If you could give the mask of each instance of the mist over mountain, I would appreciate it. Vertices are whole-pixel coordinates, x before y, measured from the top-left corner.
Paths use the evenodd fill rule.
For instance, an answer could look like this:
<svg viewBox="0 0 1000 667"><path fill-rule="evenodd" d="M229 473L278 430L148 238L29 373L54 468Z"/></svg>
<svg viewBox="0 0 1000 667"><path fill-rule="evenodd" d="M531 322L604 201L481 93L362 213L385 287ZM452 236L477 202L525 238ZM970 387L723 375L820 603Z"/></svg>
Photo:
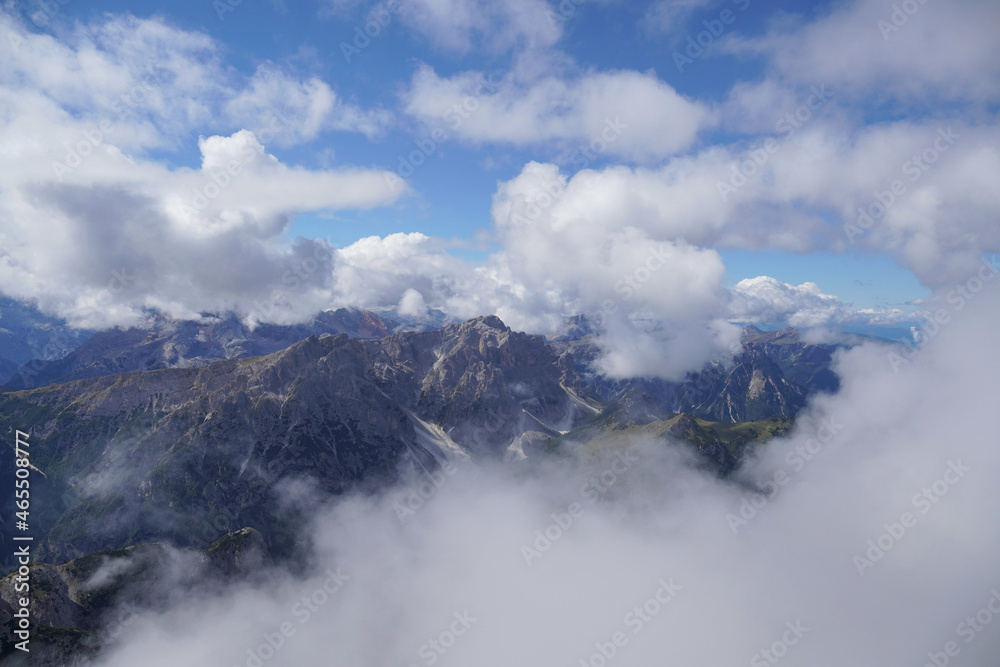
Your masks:
<svg viewBox="0 0 1000 667"><path fill-rule="evenodd" d="M567 357L560 375L535 376L540 366L559 368L559 359L540 338L514 333L491 317L439 330L365 341L343 335L311 338L273 355L191 369L170 369L83 380L4 396L5 420L12 400L32 402L39 425L50 424L44 412L71 395L84 397L72 418L120 420L102 431L127 433L128 414L143 415L151 378L161 378L153 405L179 405L124 455L112 453L125 439L89 457L96 477L74 484L74 493L122 492L142 507L145 492L160 511L140 510L126 522L110 514L74 513L94 524L60 546L55 525L45 548L98 547L94 535L121 540L128 525L152 532L200 525L198 512L216 492L254 504L253 488L289 473L312 479L312 488L291 485L269 499L302 522L298 537L268 527L185 548L99 552L65 565L36 567L57 595L43 617L57 623L95 602L74 592L80 581L132 605L127 627L115 620L115 606L100 608L115 632L93 664L108 667L193 664L296 665L331 659L347 664L443 664L577 663L613 653L615 665L647 665L664 657L721 664L764 659L774 646L797 664L838 666L862 656L866 665L897 659L920 665L954 642L966 664L987 667L1000 649L1000 640L975 616L994 596L1000 532L990 517L974 509L997 504L996 417L978 407L997 376L996 355L978 355L998 327L999 295L990 292L907 361L893 366L893 349L869 343L834 355L839 391L816 394L789 430L780 428L730 475L721 476L713 458L728 432L688 416L662 421L652 401L636 402L637 391L608 406L576 394L579 380ZM396 432L371 463L384 473L377 486L338 487L349 478L352 435L378 443L379 429L363 420L363 395L381 410L379 423ZM233 437L212 423L250 419L276 443L271 454L244 442L247 465L225 474L211 463ZM153 474L136 494L128 469L145 467L142 451L161 458L172 482ZM505 456L504 442L536 432L525 458ZM55 448L67 439L54 428L39 427L39 443ZM216 561L236 578L205 574L206 557L228 548ZM499 422L477 422L479 401L487 396ZM61 452L37 463L57 483ZM129 580L147 581L149 596L118 591ZM100 491L99 479L112 470L126 471ZM236 515L232 525L255 521L259 511ZM296 542L299 556L288 561L286 540ZM186 506L183 489L203 495ZM331 428L322 443L308 435ZM42 644L59 657L58 643ZM569 433L552 432L572 421Z"/></svg>

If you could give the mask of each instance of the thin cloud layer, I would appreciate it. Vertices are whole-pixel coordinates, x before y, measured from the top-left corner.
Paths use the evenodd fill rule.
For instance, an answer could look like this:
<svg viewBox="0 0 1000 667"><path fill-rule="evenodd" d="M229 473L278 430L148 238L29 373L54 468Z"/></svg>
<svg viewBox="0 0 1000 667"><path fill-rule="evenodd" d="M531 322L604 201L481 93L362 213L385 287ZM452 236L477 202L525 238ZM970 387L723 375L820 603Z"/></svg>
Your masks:
<svg viewBox="0 0 1000 667"><path fill-rule="evenodd" d="M930 99L995 104L1000 94L1000 46L995 38L995 27L1000 21L1000 6L990 0L961 0L945 3L918 1L886 4L880 0L853 0L846 3L832 5L825 15L811 22L776 22L771 32L763 37L732 41L727 46L734 52L766 55L779 74L807 84L824 83L852 96L885 98L891 96L904 103L927 103Z"/></svg>
<svg viewBox="0 0 1000 667"><path fill-rule="evenodd" d="M559 22L552 19L554 6L543 0L514 0L502 3L489 2L485 0L414 0L401 4L401 16L410 26L437 48L463 54L473 50L481 50L496 54L503 53L515 48L522 49L546 48L557 42L563 34Z"/></svg>

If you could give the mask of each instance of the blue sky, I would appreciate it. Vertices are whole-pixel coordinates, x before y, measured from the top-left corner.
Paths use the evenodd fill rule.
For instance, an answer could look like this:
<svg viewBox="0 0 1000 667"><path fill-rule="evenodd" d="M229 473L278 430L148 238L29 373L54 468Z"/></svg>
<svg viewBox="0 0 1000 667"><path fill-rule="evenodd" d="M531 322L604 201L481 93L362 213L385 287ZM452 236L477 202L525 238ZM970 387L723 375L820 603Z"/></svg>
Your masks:
<svg viewBox="0 0 1000 667"><path fill-rule="evenodd" d="M427 63L445 73L471 69L503 71L510 66L511 54L452 53L435 48L431 40L406 29L397 16L348 63L341 44L355 45L356 33L375 3L362 2L340 9L322 7L322 3L248 0L236 6L193 0L143 8L132 2L73 2L63 5L49 26L72 20L95 21L107 12L128 13L141 17L161 16L180 27L209 34L220 43L227 65L247 78L267 60L301 76L318 75L360 106L394 108L417 63ZM698 58L679 71L672 54L684 51L687 36L698 36L728 8L735 17L720 37L733 33L760 35L783 12L813 16L828 11L830 2L791 1L710 3L687 14L667 33L649 28L648 4L583 1L572 5L574 14L557 19L566 27L561 49L585 68L652 71L683 95L722 102L735 83L761 78L763 62L719 53ZM552 149L517 150L511 147L479 147L450 143L438 146L411 178L416 194L398 206L368 210L300 213L286 234L325 238L343 247L365 236L417 231L433 236L473 242L475 231L490 228L490 202L498 181L514 177L526 161L559 159ZM866 253L807 259L799 255L778 252L752 253L727 252L728 281L769 274L787 282L816 281L827 291L861 307L900 306L927 293L908 273L885 259ZM337 162L397 169L401 158L418 149L416 133L404 124L372 140L352 133L331 133L305 145L270 150L285 162L321 167L332 149ZM201 158L195 147L157 156L172 163L196 167ZM452 252L471 259L483 255L458 246ZM858 281L873 285L871 289L859 288Z"/></svg>
<svg viewBox="0 0 1000 667"><path fill-rule="evenodd" d="M232 309L251 319L292 321L324 307L349 306L419 314L432 307L461 318L494 311L519 328L544 334L574 312L594 313L624 298L620 280L655 264L648 288L626 297L620 324L642 312L669 323L667 339L710 336L726 347L725 320L833 327L918 322L930 301L972 276L983 253L997 252L997 170L998 47L991 31L999 9L985 0L907 5L907 14L880 0L792 1L717 0L579 1L404 0L401 4L355 0L184 1L152 7L129 1L6 3L0 11L0 48L8 65L0 80L10 112L0 131L0 148L19 166L0 175L3 292L88 327L128 323L153 308L178 316ZM108 277L124 269L137 277L124 289L110 290ZM331 258L321 270L302 271L306 256ZM76 246L53 244L52 238L76 238Z"/></svg>
<svg viewBox="0 0 1000 667"><path fill-rule="evenodd" d="M409 32L397 17L348 63L340 45L354 43L356 32L375 3L363 3L341 10L318 11L315 3L248 2L228 10L220 9L205 1L175 2L164 15L161 7L145 15L160 14L183 27L208 33L224 44L231 66L249 77L262 61L270 61L303 75L318 75L362 106L397 107L399 95L418 63L427 63L445 73L471 69L502 72L510 66L511 54L487 55L466 52L459 55L433 48L428 38ZM720 101L736 82L761 76L761 63L744 62L731 54L702 57L679 72L671 54L683 48L685 37L705 30L703 21L716 21L721 11L730 7L737 17L731 29L759 35L778 11L816 13L829 3L794 1L746 4L717 3L690 13L671 37L646 28L648 7L638 4L586 2L576 5L573 15L559 19L567 31L561 47L584 68L651 70L683 95ZM520 150L510 147L474 147L451 143L439 146L411 179L418 193L403 209L354 211L335 218L355 224L343 225L322 214L305 213L298 217L288 233L325 237L344 246L363 236L404 231L420 231L433 236L469 238L472 230L490 227L489 203L498 181L514 177L526 161L559 159L556 150ZM348 133L335 134L304 146L272 151L281 159L318 167L331 148L340 162L397 169L400 159L418 148L413 128L403 125L373 140ZM108 11L142 14L130 2L108 2L95 6L69 2L65 14L87 20ZM201 157L195 152L165 154L165 158L194 167ZM781 257L775 256L743 277L753 277ZM596 159L595 166L608 162ZM855 259L862 266L866 258Z"/></svg>

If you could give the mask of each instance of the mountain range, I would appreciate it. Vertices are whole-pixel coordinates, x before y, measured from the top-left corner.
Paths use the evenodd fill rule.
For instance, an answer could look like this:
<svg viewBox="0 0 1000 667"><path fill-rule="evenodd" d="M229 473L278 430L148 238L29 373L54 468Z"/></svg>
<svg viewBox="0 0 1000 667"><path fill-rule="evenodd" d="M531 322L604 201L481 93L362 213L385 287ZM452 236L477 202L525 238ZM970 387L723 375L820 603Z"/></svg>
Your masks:
<svg viewBox="0 0 1000 667"><path fill-rule="evenodd" d="M199 323L157 319L146 329L118 329L95 333L67 355L21 370L0 395L0 432L11 446L14 430L30 431L32 440L32 528L37 540L33 556L60 597L48 616L55 623L67 622L84 636L93 629L75 616L83 605L69 563L157 543L199 554L228 535L251 535L263 559L295 560L302 545L297 532L319 501L351 491L374 492L420 471L431 471L455 461L525 465L550 456L599 452L625 435L641 433L666 445L689 447L700 464L725 477L756 445L787 430L812 393L835 390L839 384L831 365L838 346L806 344L795 330L744 329L743 351L727 364L712 364L681 382L650 378L612 381L593 370L599 349L588 329L551 340L514 331L493 315L424 331L404 331L405 325L366 311L330 311L299 327L263 325L251 330L232 317L207 318ZM14 448L0 446L0 475L14 475ZM13 489L0 492L0 517L13 517ZM88 604L95 608L122 600L116 589ZM12 526L0 523L5 555L11 553ZM8 599L10 577L0 582L0 599Z"/></svg>

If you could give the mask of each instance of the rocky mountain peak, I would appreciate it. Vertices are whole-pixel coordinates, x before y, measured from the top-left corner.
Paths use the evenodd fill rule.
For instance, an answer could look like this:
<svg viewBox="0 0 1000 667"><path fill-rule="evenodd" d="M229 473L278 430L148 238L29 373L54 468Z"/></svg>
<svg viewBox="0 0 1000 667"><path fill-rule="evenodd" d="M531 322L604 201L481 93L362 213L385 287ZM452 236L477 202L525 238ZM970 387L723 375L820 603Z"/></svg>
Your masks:
<svg viewBox="0 0 1000 667"><path fill-rule="evenodd" d="M511 331L502 320L496 315L487 315L474 318L467 321L446 327L446 329L456 328L459 330L473 329L480 330L493 330L502 332Z"/></svg>

